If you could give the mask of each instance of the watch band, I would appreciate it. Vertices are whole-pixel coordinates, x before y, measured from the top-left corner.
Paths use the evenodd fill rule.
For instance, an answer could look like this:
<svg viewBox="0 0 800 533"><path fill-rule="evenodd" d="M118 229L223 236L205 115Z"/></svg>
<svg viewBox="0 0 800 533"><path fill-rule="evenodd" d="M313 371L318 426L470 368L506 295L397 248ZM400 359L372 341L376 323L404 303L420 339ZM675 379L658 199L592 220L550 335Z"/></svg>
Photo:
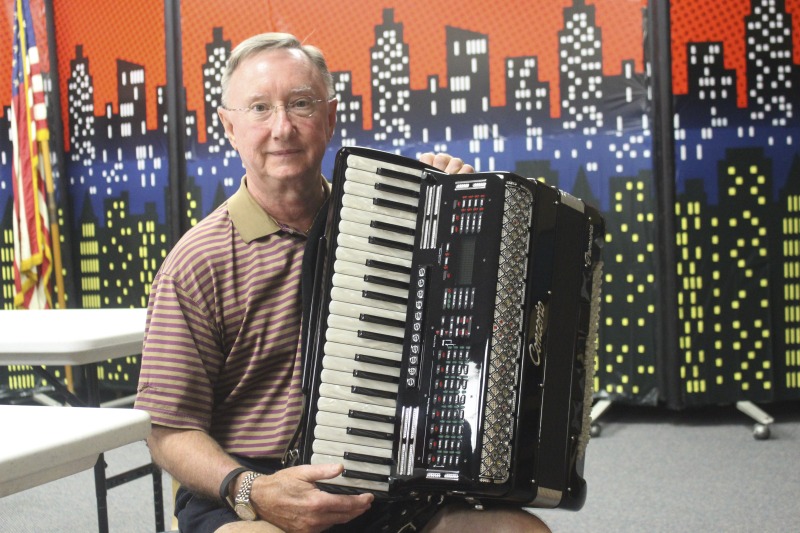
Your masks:
<svg viewBox="0 0 800 533"><path fill-rule="evenodd" d="M227 474L220 485L219 492L220 499L233 511L234 505L230 496L229 487L230 484L233 479L242 473L248 471L248 469L244 467L237 467Z"/></svg>
<svg viewBox="0 0 800 533"><path fill-rule="evenodd" d="M241 520L250 521L257 519L257 514L251 503L250 498L253 482L258 477L263 474L249 470L244 476L238 490L235 500L234 511Z"/></svg>
<svg viewBox="0 0 800 533"><path fill-rule="evenodd" d="M263 474L253 471L249 471L244 477L239 487L239 489L235 498L235 503L244 503L249 504L251 490L254 479L262 475Z"/></svg>

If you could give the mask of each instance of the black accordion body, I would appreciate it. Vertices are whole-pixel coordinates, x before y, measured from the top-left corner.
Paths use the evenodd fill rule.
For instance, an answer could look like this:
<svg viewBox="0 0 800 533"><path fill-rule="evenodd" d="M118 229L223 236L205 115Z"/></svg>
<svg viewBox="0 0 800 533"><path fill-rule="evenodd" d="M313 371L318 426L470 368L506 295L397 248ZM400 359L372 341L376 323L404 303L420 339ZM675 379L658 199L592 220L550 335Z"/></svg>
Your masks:
<svg viewBox="0 0 800 533"><path fill-rule="evenodd" d="M344 463L344 474L322 485L325 490L348 493L368 491L385 498L456 497L479 506L499 502L523 506L579 509L584 503L583 455L588 438L600 296L603 220L596 210L561 190L506 172L448 175L412 159L365 148L351 147L337 153L330 204L316 259L311 303L304 308L304 386L306 404L299 455L301 464Z"/></svg>

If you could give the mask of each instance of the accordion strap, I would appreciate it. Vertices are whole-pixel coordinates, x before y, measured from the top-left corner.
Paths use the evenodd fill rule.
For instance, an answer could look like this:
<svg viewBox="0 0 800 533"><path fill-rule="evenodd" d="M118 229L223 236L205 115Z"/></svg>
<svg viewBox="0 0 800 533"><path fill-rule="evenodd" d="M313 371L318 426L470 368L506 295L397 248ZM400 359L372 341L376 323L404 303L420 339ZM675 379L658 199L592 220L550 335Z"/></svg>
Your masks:
<svg viewBox="0 0 800 533"><path fill-rule="evenodd" d="M297 424L297 426L287 446L281 459L281 462L284 468L294 466L294 465L299 457L299 449L296 445L302 430L306 407L307 397L304 393L301 405L301 414Z"/></svg>
<svg viewBox="0 0 800 533"><path fill-rule="evenodd" d="M326 241L324 236L329 214L330 194L320 208L309 232L304 252L301 275L302 320L301 329L301 352L302 384L303 400L301 406L301 415L293 435L286 447L282 459L283 467L293 466L299 457L299 449L297 445L302 429L308 402L308 376L307 351L308 347L313 345L309 336L316 333L308 327L315 322L309 314L313 311L318 289L322 270L319 265L324 262Z"/></svg>

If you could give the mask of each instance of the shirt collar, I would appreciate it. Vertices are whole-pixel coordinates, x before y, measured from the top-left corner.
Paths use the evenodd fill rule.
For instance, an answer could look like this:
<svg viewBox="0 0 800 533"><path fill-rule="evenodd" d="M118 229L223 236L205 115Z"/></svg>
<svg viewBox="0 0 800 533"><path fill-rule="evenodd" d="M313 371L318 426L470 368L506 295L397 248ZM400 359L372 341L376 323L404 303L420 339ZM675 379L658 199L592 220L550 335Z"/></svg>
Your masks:
<svg viewBox="0 0 800 533"><path fill-rule="evenodd" d="M227 204L228 212L234 227L246 243L276 233L281 229L277 221L262 208L247 189L246 176L241 179L240 188L228 200ZM330 193L331 185L323 176L319 176L326 191L326 198Z"/></svg>

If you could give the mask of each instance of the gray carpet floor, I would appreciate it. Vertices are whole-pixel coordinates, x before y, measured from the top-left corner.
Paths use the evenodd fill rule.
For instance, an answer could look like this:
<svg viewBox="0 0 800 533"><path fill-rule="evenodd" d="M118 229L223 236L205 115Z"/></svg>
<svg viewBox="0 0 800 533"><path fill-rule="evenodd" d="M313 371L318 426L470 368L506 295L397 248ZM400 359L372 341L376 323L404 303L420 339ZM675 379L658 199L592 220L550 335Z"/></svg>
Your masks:
<svg viewBox="0 0 800 533"><path fill-rule="evenodd" d="M601 417L602 435L588 443L585 471L588 487L587 502L581 511L541 510L536 513L557 533L588 532L769 532L773 533L800 532L800 402L760 406L775 418L769 440L755 440L752 435L753 421L732 406L707 408L674 412L660 408L614 405ZM0 533L81 532L97 531L93 476L91 470L0 499ZM110 490L108 500L111 533L151 533L154 525L151 478L143 478ZM145 443L136 443L105 454L110 476L147 463L148 454ZM171 478L163 475L167 527L171 520Z"/></svg>

